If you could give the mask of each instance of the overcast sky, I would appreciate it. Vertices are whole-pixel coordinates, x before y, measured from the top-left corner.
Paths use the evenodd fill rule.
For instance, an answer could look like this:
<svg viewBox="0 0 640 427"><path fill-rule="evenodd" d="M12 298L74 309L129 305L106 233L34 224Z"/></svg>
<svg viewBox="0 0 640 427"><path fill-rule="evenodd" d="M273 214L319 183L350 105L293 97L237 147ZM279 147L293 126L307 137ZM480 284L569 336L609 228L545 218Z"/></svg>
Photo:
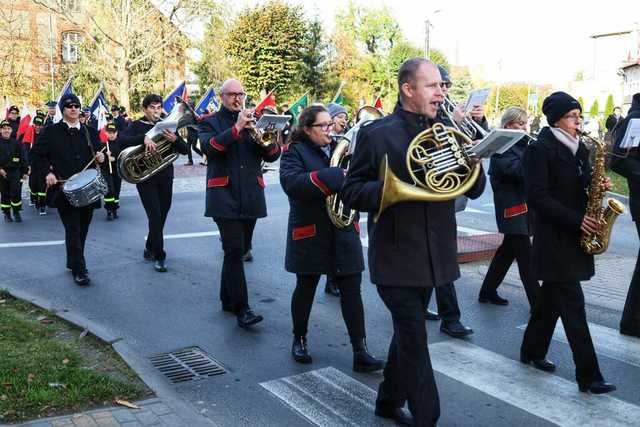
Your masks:
<svg viewBox="0 0 640 427"><path fill-rule="evenodd" d="M592 63L593 45L589 35L633 29L640 20L640 0L630 1L592 2L572 0L502 1L495 0L434 2L399 0L355 0L355 3L376 7L387 6L399 23L408 39L418 46L424 47L425 33L425 21L430 15L433 26L431 33L431 46L443 50L451 62L455 63L457 57L461 65L483 65L487 79L507 81L528 81L536 83L551 83L561 87L581 69L588 70ZM347 5L346 0L324 0L320 2L302 1L309 16L317 14L330 31L336 10ZM260 3L264 0L239 0L236 7ZM442 10L433 15L438 8Z"/></svg>

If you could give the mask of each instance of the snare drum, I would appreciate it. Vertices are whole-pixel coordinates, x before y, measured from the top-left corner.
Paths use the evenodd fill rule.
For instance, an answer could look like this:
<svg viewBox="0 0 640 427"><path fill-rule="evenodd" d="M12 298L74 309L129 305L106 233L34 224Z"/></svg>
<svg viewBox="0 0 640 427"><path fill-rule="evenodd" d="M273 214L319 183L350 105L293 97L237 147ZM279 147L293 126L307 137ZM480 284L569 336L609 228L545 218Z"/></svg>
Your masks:
<svg viewBox="0 0 640 427"><path fill-rule="evenodd" d="M63 185L63 192L72 206L77 207L85 207L97 201L102 197L107 194L108 190L107 183L101 173L96 169L89 169L78 173L69 178Z"/></svg>

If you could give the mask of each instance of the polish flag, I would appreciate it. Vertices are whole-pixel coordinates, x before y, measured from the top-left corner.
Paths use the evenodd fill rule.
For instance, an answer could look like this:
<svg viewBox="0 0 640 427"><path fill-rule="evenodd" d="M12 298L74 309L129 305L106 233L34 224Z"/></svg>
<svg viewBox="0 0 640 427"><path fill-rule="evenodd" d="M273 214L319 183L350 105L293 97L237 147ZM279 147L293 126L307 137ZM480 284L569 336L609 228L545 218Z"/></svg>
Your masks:
<svg viewBox="0 0 640 427"><path fill-rule="evenodd" d="M375 102L374 105L374 107L380 110L383 110L383 107L382 102L380 97L378 97Z"/></svg>
<svg viewBox="0 0 640 427"><path fill-rule="evenodd" d="M17 132L17 138L20 138L29 128L31 124L32 120L31 114L26 104L24 104L21 111L22 115Z"/></svg>
<svg viewBox="0 0 640 427"><path fill-rule="evenodd" d="M255 108L255 113L259 115L261 115L263 109L266 108L273 109L271 110L277 111L277 108L274 91L270 91L267 95Z"/></svg>
<svg viewBox="0 0 640 427"><path fill-rule="evenodd" d="M100 100L98 103L98 110L96 115L98 119L97 122L97 128L99 132L99 138L102 143L106 143L107 139L106 126L108 122L106 117L108 112L106 108Z"/></svg>

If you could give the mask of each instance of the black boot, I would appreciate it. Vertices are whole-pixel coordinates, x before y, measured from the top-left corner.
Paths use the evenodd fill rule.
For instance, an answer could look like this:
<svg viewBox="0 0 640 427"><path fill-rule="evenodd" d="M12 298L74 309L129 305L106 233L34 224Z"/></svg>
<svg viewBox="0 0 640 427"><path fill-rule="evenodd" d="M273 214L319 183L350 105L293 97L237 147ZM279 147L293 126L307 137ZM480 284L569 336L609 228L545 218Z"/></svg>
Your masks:
<svg viewBox="0 0 640 427"><path fill-rule="evenodd" d="M113 215L112 211L107 211L107 221L112 221L113 217Z"/></svg>
<svg viewBox="0 0 640 427"><path fill-rule="evenodd" d="M302 336L303 337L294 337L291 352L293 357L295 361L299 363L306 364L312 363L312 358L310 354L308 349L306 337Z"/></svg>
<svg viewBox="0 0 640 427"><path fill-rule="evenodd" d="M334 296L340 296L340 292L334 277L330 275L327 275L327 278L324 292Z"/></svg>
<svg viewBox="0 0 640 427"><path fill-rule="evenodd" d="M353 368L354 372L360 372L362 373L378 371L384 368L385 362L377 359L368 352L365 338L358 341L353 343L352 342L354 359L353 360Z"/></svg>
<svg viewBox="0 0 640 427"><path fill-rule="evenodd" d="M114 219L118 219L119 217L117 211L118 210L114 210L112 213L113 220Z"/></svg>
<svg viewBox="0 0 640 427"><path fill-rule="evenodd" d="M22 217L21 219L20 211L16 209L15 208L13 213L14 215L14 221L18 223L22 222Z"/></svg>
<svg viewBox="0 0 640 427"><path fill-rule="evenodd" d="M4 211L4 221L8 223L13 222L13 219L11 215L11 212L7 210L8 211Z"/></svg>

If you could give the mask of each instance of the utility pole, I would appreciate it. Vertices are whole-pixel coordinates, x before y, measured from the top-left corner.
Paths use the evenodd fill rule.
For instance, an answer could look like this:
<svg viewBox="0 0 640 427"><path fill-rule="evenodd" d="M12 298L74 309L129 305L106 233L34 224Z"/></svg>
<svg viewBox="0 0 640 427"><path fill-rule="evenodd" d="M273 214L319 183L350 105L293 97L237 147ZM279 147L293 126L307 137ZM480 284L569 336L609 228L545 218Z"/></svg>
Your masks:
<svg viewBox="0 0 640 427"><path fill-rule="evenodd" d="M437 9L432 13L430 17L428 17L425 21L425 58L430 61L430 28L433 27L430 20L434 15L442 11L441 9Z"/></svg>

